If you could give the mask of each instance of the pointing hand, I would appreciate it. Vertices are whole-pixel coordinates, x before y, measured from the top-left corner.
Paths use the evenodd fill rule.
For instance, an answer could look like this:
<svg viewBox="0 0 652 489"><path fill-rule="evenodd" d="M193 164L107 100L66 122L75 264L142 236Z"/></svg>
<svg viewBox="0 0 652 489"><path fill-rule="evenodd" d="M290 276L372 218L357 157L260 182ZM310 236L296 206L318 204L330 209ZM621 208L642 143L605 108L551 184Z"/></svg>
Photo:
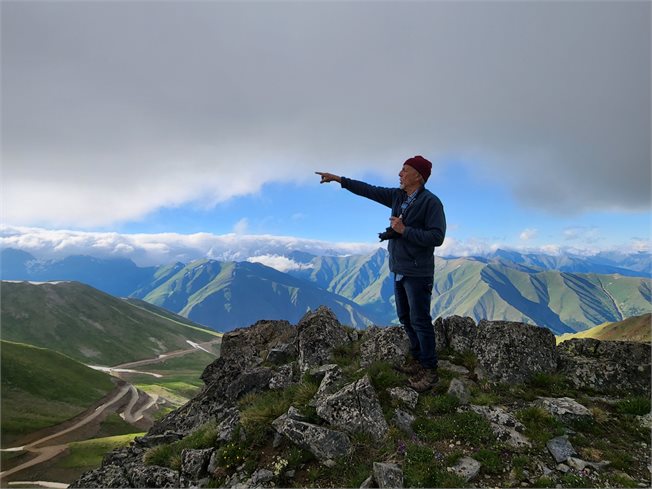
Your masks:
<svg viewBox="0 0 652 489"><path fill-rule="evenodd" d="M317 174L321 176L320 184L321 183L328 183L334 181L341 183L341 177L330 173L324 172L314 172Z"/></svg>

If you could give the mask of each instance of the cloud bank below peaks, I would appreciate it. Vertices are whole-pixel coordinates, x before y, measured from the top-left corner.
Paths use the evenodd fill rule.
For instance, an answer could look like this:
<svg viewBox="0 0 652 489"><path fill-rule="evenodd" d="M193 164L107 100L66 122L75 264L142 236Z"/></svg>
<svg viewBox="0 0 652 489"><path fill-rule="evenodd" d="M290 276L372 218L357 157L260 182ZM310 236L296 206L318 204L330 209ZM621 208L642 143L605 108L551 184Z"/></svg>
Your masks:
<svg viewBox="0 0 652 489"><path fill-rule="evenodd" d="M174 233L148 234L122 234L110 232L88 232L7 226L3 224L0 228L0 249L13 248L27 252L42 260L58 260L73 255L85 255L100 258L119 258L130 259L140 266L153 266L179 262L188 263L194 260L209 258L220 261L247 261L261 263L281 271L310 268L309 263L293 255L293 251L318 256L341 256L370 254L382 247L379 243L363 243L329 242L284 236L262 235L239 235L233 234L219 235L200 233L186 235ZM603 251L616 251L620 253L652 252L647 240L633 240L627 244L609 248L584 248L549 245L536 248L519 248L478 240L461 241L452 236L446 238L444 245L436 250L436 256L443 257L487 256L500 248L510 248L520 252L539 253L554 255L565 253L590 256Z"/></svg>

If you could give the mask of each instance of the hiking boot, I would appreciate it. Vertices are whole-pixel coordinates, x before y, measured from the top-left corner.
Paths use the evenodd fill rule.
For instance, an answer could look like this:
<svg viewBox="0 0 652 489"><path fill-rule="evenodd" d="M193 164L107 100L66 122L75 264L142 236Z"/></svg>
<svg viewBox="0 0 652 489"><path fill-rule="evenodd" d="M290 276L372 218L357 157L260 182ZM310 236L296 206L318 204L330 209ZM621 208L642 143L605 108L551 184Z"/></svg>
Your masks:
<svg viewBox="0 0 652 489"><path fill-rule="evenodd" d="M419 393L425 392L435 387L439 380L437 369L423 369L421 375L413 379L409 379L408 385L414 390Z"/></svg>
<svg viewBox="0 0 652 489"><path fill-rule="evenodd" d="M423 368L418 361L411 357L402 364L395 365L394 369L404 374L411 376L420 375Z"/></svg>

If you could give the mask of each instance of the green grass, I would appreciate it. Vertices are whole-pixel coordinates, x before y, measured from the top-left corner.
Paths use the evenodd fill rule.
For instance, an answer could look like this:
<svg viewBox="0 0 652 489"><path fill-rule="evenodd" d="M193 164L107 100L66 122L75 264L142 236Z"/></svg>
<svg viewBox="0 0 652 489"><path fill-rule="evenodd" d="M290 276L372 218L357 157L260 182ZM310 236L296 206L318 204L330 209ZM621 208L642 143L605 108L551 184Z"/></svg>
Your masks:
<svg viewBox="0 0 652 489"><path fill-rule="evenodd" d="M501 458L501 454L497 451L484 448L474 454L473 457L482 464L481 469L482 474L496 475L501 474L504 468Z"/></svg>
<svg viewBox="0 0 652 489"><path fill-rule="evenodd" d="M444 456L431 447L411 443L408 445L405 458L403 462L404 482L404 487L466 487L467 485L464 479L447 471L443 460Z"/></svg>
<svg viewBox="0 0 652 489"><path fill-rule="evenodd" d="M455 412L432 418L418 417L413 424L414 431L421 440L428 442L435 442L448 439L461 441L473 444L489 444L495 441L495 436L488 421L479 414L472 412Z"/></svg>
<svg viewBox="0 0 652 489"><path fill-rule="evenodd" d="M617 412L630 415L645 415L651 412L651 402L649 397L633 396L619 401L616 407Z"/></svg>
<svg viewBox="0 0 652 489"><path fill-rule="evenodd" d="M107 374L93 370L68 357L50 350L2 340L0 360L2 375L0 386L1 404L0 422L2 426L2 441L4 446L24 435L62 422L82 412L113 389L114 385Z"/></svg>
<svg viewBox="0 0 652 489"><path fill-rule="evenodd" d="M453 413L459 405L459 400L451 395L445 394L443 395L420 396L417 406L417 413L423 416L432 416L444 414Z"/></svg>
<svg viewBox="0 0 652 489"><path fill-rule="evenodd" d="M100 438L96 438L79 442L70 443L69 448L69 454L57 461L56 468L75 469L81 471L90 470L94 468L99 467L104 456L108 452L114 449L126 446L137 436L143 436L145 433L131 433L129 434Z"/></svg>
<svg viewBox="0 0 652 489"><path fill-rule="evenodd" d="M186 340L201 342L216 340L216 333L207 329L202 329L195 323L166 317L164 312L154 313L88 286L77 282L38 285L2 282L0 286L2 298L1 318L3 339L42 347L57 351L84 363L109 366L158 356L161 352L189 348Z"/></svg>
<svg viewBox="0 0 652 489"><path fill-rule="evenodd" d="M187 448L200 449L209 448L215 446L217 434L217 426L215 422L209 422L199 428L179 441L169 444L162 444L149 449L145 454L143 460L146 465L158 465L168 467L179 471L181 464L181 452Z"/></svg>
<svg viewBox="0 0 652 489"><path fill-rule="evenodd" d="M548 440L557 436L563 435L565 431L561 423L544 409L539 407L529 407L516 412L515 416L525 427L525 436L540 444L545 444Z"/></svg>

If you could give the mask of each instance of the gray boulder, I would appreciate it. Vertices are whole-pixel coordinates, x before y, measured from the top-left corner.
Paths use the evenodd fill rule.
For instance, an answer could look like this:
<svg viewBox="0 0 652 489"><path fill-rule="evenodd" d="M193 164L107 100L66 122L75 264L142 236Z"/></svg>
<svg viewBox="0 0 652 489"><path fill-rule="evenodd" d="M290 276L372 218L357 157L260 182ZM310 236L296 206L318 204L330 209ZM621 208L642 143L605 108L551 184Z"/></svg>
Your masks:
<svg viewBox="0 0 652 489"><path fill-rule="evenodd" d="M169 444L179 440L183 438L183 434L169 431L159 435L155 435L139 437L134 438L135 445L136 444L146 448L150 448L162 444Z"/></svg>
<svg viewBox="0 0 652 489"><path fill-rule="evenodd" d="M472 318L454 315L446 318L437 318L434 324L436 340L436 350L440 351L446 348L450 348L459 353L463 353L467 351L473 351L477 329L475 322Z"/></svg>
<svg viewBox="0 0 652 489"><path fill-rule="evenodd" d="M384 361L392 363L402 362L405 357L409 352L409 340L402 326L394 326L382 328L375 326L370 326L365 332L360 348L360 366L366 367L377 361Z"/></svg>
<svg viewBox="0 0 652 489"><path fill-rule="evenodd" d="M319 366L328 362L335 348L351 341L349 334L345 328L339 323L334 313L326 307L322 306L315 311L306 313L297 326L298 342L298 358L300 371L304 372L313 367Z"/></svg>
<svg viewBox="0 0 652 489"><path fill-rule="evenodd" d="M267 355L266 360L270 363L277 365L281 365L289 363L296 358L297 354L297 346L295 341L291 343L282 343L277 346L270 349Z"/></svg>
<svg viewBox="0 0 652 489"><path fill-rule="evenodd" d="M377 440L382 439L387 432L388 426L383 414L377 395L367 375L361 379L344 387L337 392L319 401L316 405L316 414L333 426L350 433L360 432L369 434Z"/></svg>
<svg viewBox="0 0 652 489"><path fill-rule="evenodd" d="M346 434L323 427L289 418L286 414L272 421L272 425L278 433L286 437L296 445L311 452L320 460L324 461L346 455L351 453L352 447L350 440Z"/></svg>
<svg viewBox="0 0 652 489"><path fill-rule="evenodd" d="M415 409L417 405L418 401L418 393L412 389L407 387L394 387L387 390L391 398L405 405L411 409Z"/></svg>
<svg viewBox="0 0 652 489"><path fill-rule="evenodd" d="M481 463L474 459L469 457L461 457L455 464L452 468L452 472L461 477L467 482L472 480L478 476L481 467Z"/></svg>
<svg viewBox="0 0 652 489"><path fill-rule="evenodd" d="M385 463L373 462L373 476L378 488L403 488L403 473L401 469L397 464L389 463Z"/></svg>
<svg viewBox="0 0 652 489"><path fill-rule="evenodd" d="M448 389L447 394L451 395L458 399L460 404L464 405L469 403L471 397L471 393L467 386L460 379L454 378L451 382Z"/></svg>
<svg viewBox="0 0 652 489"><path fill-rule="evenodd" d="M279 390L284 389L297 382L294 375L293 364L287 364L281 366L276 370L272 372L272 375L269 384L269 388L273 390Z"/></svg>
<svg viewBox="0 0 652 489"><path fill-rule="evenodd" d="M106 465L98 469L84 473L80 478L70 484L68 487L73 488L116 488L131 487L131 483L127 478L124 467L116 465Z"/></svg>
<svg viewBox="0 0 652 489"><path fill-rule="evenodd" d="M233 380L226 389L225 392L226 397L234 401L238 399L247 393L260 391L268 389L273 375L272 369L265 367L258 367L244 372Z"/></svg>
<svg viewBox="0 0 652 489"><path fill-rule="evenodd" d="M394 425L411 438L415 435L412 425L417 418L413 415L400 409L396 409L393 417L391 421Z"/></svg>
<svg viewBox="0 0 652 489"><path fill-rule="evenodd" d="M649 344L623 341L602 341L588 338L567 340L558 345L559 359L559 369L576 388L590 388L598 392L608 392L612 391L650 395L651 368L651 354Z"/></svg>
<svg viewBox="0 0 652 489"><path fill-rule="evenodd" d="M181 454L181 478L187 481L197 481L209 475L208 470L209 463L214 452L214 448L208 448L206 449L184 449Z"/></svg>
<svg viewBox="0 0 652 489"><path fill-rule="evenodd" d="M320 385L317 391L309 403L313 407L317 405L322 400L329 395L335 392L339 389L340 381L342 377L342 370L337 364L327 364L315 370L320 375L324 375L321 379Z"/></svg>
<svg viewBox="0 0 652 489"><path fill-rule="evenodd" d="M131 484L126 487L143 488L147 488L180 487L180 481L179 472L166 467L154 466L136 465L129 468L129 475L131 479Z"/></svg>
<svg viewBox="0 0 652 489"><path fill-rule="evenodd" d="M528 438L522 434L525 429L524 425L517 420L514 415L508 412L504 408L497 406L486 406L470 405L469 409L486 418L490 423L493 432L498 440L516 449L527 448L531 447L532 445Z"/></svg>
<svg viewBox="0 0 652 489"><path fill-rule="evenodd" d="M566 437L560 436L547 441L546 445L549 451L557 463L565 462L568 458L572 456L577 454L574 448L571 444Z"/></svg>
<svg viewBox="0 0 652 489"><path fill-rule="evenodd" d="M479 324L474 347L481 373L490 380L505 383L522 383L532 378L535 373L555 373L557 366L557 355L555 337L549 329L516 322L482 320Z"/></svg>
<svg viewBox="0 0 652 489"><path fill-rule="evenodd" d="M590 410L581 404L569 397L555 398L540 397L535 403L535 405L540 406L561 421L565 422L585 418L589 418L593 416Z"/></svg>

